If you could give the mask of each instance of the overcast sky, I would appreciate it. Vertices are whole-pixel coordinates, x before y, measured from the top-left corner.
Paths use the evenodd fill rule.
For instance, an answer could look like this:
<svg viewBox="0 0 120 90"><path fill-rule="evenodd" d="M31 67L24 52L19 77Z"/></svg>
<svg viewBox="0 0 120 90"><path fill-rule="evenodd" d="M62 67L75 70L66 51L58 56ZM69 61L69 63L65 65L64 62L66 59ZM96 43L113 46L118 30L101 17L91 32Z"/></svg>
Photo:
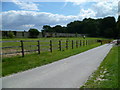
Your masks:
<svg viewBox="0 0 120 90"><path fill-rule="evenodd" d="M3 0L2 3L2 12L0 15L2 15L2 17L0 17L0 22L2 19L2 24L0 27L2 27L3 30L24 30L28 31L31 28L36 28L40 31L41 30L43 25L49 25L51 26L60 25L64 26L70 22L76 20L82 20L85 18L101 18L109 16L114 16L117 20L118 14L118 7L120 8L119 4L118 6L118 1L120 0L62 0L58 2L54 0L44 0L44 3L43 0L36 0L36 2L31 2L34 0Z"/></svg>

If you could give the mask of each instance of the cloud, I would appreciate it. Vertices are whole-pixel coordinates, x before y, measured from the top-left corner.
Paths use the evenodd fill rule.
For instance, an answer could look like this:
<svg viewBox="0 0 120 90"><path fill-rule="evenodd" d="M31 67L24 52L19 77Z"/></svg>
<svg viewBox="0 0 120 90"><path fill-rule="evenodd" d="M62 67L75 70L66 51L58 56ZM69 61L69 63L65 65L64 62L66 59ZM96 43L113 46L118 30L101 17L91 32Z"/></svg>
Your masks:
<svg viewBox="0 0 120 90"><path fill-rule="evenodd" d="M91 4L91 8L90 6L87 10L86 7L82 7L82 10L81 8L80 13L83 13L83 16L88 16L87 17L91 16L92 13L89 12L91 12L93 12L93 15L92 16L98 17L113 16L117 17L118 11L118 4L119 0L66 0L66 2L71 2L74 4L72 5L77 5L81 7L82 4L87 4L91 2L94 2L92 6ZM88 14L84 12L88 12L90 13L87 15Z"/></svg>
<svg viewBox="0 0 120 90"><path fill-rule="evenodd" d="M67 2L71 2L75 4L73 5L79 5L84 3L93 2L101 2L106 0L64 0Z"/></svg>
<svg viewBox="0 0 120 90"><path fill-rule="evenodd" d="M0 29L2 29L2 14L0 14Z"/></svg>
<svg viewBox="0 0 120 90"><path fill-rule="evenodd" d="M34 10L38 11L39 10L37 4L34 3L29 1L30 2L28 2L21 0L13 0L12 2L19 6L20 9L27 10Z"/></svg>
<svg viewBox="0 0 120 90"><path fill-rule="evenodd" d="M79 14L75 16L73 15L66 16L64 15L55 14L43 12L36 12L38 9L37 4L33 3L21 2L15 2L21 9L25 9L21 11L10 11L2 12L2 18L1 17L0 20L2 19L2 25L3 31L4 29L13 30L29 30L31 28L36 28L40 30L42 27L42 26L47 24L48 25L54 26L58 24L63 25L63 26L67 24L72 21L77 20L81 20L85 18L91 17L92 18L105 17L110 15L111 16L115 16L117 18L118 11L120 12L120 5L119 7L119 11L118 9L118 4L117 0L107 0L105 1L101 0L96 0L95 3L92 4L91 7L87 8L82 7L80 10ZM92 0L81 0L78 2L76 2L80 0L74 0L75 2L72 3L75 5L79 5L80 7L82 3L85 3L90 1ZM24 11L26 10L35 10L33 11ZM73 0L68 0L72 2ZM64 6L67 4L66 2ZM18 0L13 0L16 1ZM111 2L112 1L114 2Z"/></svg>
<svg viewBox="0 0 120 90"><path fill-rule="evenodd" d="M63 0L66 2L72 2L78 4L76 5L88 2L115 2L113 1L117 2L115 1L119 2L119 0ZM51 0L51 1L52 1L53 0Z"/></svg>
<svg viewBox="0 0 120 90"><path fill-rule="evenodd" d="M24 27L29 27L30 28L36 26L33 24L28 24L26 25L21 25Z"/></svg>
<svg viewBox="0 0 120 90"><path fill-rule="evenodd" d="M96 12L95 12L91 9L86 9L88 10L82 9L80 11L80 16L83 18L87 18L92 17L90 18L95 18L96 14Z"/></svg>
<svg viewBox="0 0 120 90"><path fill-rule="evenodd" d="M11 11L2 12L2 22L3 30L6 29L21 30L28 30L30 28L38 28L40 30L42 26L47 24L50 25L55 25L60 24L65 25L70 22L75 20L79 20L83 19L79 16L67 16L56 14L49 13L43 12L27 11L13 11L15 10Z"/></svg>
<svg viewBox="0 0 120 90"><path fill-rule="evenodd" d="M100 17L111 16L115 16L117 14L118 10L118 2L113 1L115 2L109 2L103 1L105 2L99 2L93 5L93 10L97 12L96 15L96 17Z"/></svg>
<svg viewBox="0 0 120 90"><path fill-rule="evenodd" d="M120 2L119 0L118 7L118 15L120 15Z"/></svg>

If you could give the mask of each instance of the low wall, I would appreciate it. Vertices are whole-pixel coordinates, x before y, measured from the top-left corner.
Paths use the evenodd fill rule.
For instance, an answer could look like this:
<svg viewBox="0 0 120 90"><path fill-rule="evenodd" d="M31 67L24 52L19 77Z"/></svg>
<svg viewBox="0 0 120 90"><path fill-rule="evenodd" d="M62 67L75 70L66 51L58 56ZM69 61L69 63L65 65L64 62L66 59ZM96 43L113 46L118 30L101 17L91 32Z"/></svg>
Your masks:
<svg viewBox="0 0 120 90"><path fill-rule="evenodd" d="M87 36L85 34L83 35L83 34L79 34L65 33L56 33L48 32L44 32L44 34L43 36L41 31L38 36L38 38L47 37L80 37L84 36L84 35ZM29 36L29 32L23 31L12 31L16 39L17 38L28 38ZM2 33L3 38L4 37L8 37L8 35L10 31L1 31Z"/></svg>

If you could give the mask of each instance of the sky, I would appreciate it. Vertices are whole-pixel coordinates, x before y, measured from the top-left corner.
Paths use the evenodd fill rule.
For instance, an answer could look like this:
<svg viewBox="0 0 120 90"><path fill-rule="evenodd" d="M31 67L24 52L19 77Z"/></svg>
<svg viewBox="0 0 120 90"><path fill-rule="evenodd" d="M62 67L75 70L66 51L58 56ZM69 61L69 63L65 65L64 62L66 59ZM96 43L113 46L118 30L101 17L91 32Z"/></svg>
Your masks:
<svg viewBox="0 0 120 90"><path fill-rule="evenodd" d="M116 19L116 21L120 10L117 9L120 9L119 0L60 0L62 1L54 0L34 0L35 2L32 0L3 0L0 6L2 7L2 10L0 16L0 23L2 20L2 25L1 23L0 28L2 28L2 30L6 30L27 31L31 28L37 28L40 32L43 26L44 25L48 25L52 26L59 25L65 26L69 23L73 21L78 20L82 21L85 18L103 18L109 16L114 16Z"/></svg>

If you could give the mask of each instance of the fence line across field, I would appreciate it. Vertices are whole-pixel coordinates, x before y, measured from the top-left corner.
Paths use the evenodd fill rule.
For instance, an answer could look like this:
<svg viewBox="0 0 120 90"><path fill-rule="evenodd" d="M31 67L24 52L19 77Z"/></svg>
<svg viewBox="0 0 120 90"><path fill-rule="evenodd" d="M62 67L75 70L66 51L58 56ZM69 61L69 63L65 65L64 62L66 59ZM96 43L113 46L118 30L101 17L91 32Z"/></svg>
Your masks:
<svg viewBox="0 0 120 90"><path fill-rule="evenodd" d="M72 48L70 49L78 48L82 46L85 46L97 43L97 40L57 40L59 41L49 40L50 41L46 40L48 41L36 40L18 40L20 41L16 40L18 41L2 41L2 43L8 43L8 42L10 43L19 42L20 45L16 46L8 46L8 47L3 45L2 50L7 49L19 48L19 51L11 52L3 52L2 55L5 55L15 53L21 53L22 55L22 57L24 57L26 52L37 52L39 55L42 51L43 53L43 50L53 52L55 50L63 51L61 50L65 49L68 50L68 49ZM31 42L31 43L35 43L35 45L26 45L27 42L27 44ZM28 50L28 48L35 48L31 50L32 49Z"/></svg>

